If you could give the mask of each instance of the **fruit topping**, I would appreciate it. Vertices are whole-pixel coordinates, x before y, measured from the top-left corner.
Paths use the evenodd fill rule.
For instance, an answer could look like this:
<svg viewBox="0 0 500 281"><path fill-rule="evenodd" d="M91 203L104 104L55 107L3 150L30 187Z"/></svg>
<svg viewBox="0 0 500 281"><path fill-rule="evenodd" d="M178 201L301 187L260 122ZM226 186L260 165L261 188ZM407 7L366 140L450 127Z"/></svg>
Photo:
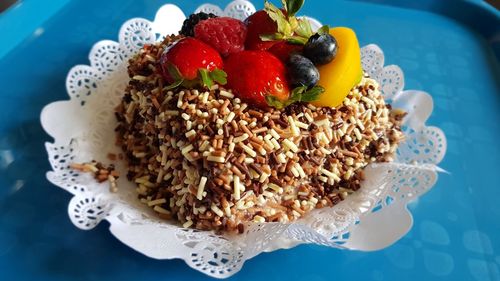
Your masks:
<svg viewBox="0 0 500 281"><path fill-rule="evenodd" d="M246 39L245 44L246 49L251 50L266 50L272 47L272 46L278 42L272 41L263 41L260 36L264 34L272 34L277 32L277 26L275 22L269 16L264 10L260 10L248 17L245 21L247 28L247 35Z"/></svg>
<svg viewBox="0 0 500 281"><path fill-rule="evenodd" d="M304 55L312 61L316 65L323 65L328 63L332 61L337 53L338 45L336 40L329 32L329 28L326 26L310 37L304 47L303 51Z"/></svg>
<svg viewBox="0 0 500 281"><path fill-rule="evenodd" d="M268 51L270 52L280 59L281 61L286 62L290 56L291 54L298 53L302 53L303 46L302 45L292 44L285 41L280 41L282 42L277 43L271 47Z"/></svg>
<svg viewBox="0 0 500 281"><path fill-rule="evenodd" d="M247 102L260 107L265 107L268 105L266 101L266 96L272 96L279 101L284 101L288 99L289 89L286 77L286 69L283 63L276 57L269 52L256 50L247 50L237 53L232 54L225 60L225 70L227 74L227 87L233 90L238 97Z"/></svg>
<svg viewBox="0 0 500 281"><path fill-rule="evenodd" d="M206 87L210 87L214 81L220 84L225 84L225 73L222 71L223 67L223 60L217 51L205 43L197 39L191 37L187 37L180 40L165 50L160 59L162 74L167 82L172 83L168 88L175 88L179 86L193 87L200 84Z"/></svg>
<svg viewBox="0 0 500 281"><path fill-rule="evenodd" d="M327 64L319 66L320 80L318 84L324 87L325 91L313 104L317 106L323 106L334 107L339 106L352 88L360 82L363 74L361 63L360 50L357 38L353 30L345 27L330 28L330 34L335 38L338 44L338 49L334 60Z"/></svg>
<svg viewBox="0 0 500 281"><path fill-rule="evenodd" d="M208 14L203 12L200 12L195 14L191 14L188 18L184 20L181 30L179 34L189 37L193 37L194 35L194 28L200 21L209 19L210 18L216 18L217 16L211 13Z"/></svg>
<svg viewBox="0 0 500 281"><path fill-rule="evenodd" d="M339 27L330 29L327 25L314 32L308 19L295 16L304 3L304 0L282 0L283 7L279 8L266 0L263 9L250 16L244 22L228 17L217 17L212 14L200 13L194 14L184 21L181 34L187 36L166 50L161 58L161 67L164 78L171 84L166 88L185 87L211 87L214 83L225 84L239 97L247 102L260 107L271 106L278 108L283 108L295 102L311 102L317 106L333 107L338 106L353 87L361 80L363 73L361 66L360 49L355 33L351 29Z"/></svg>
<svg viewBox="0 0 500 281"><path fill-rule="evenodd" d="M299 54L292 54L286 62L286 66L288 71L288 76L289 82L293 87L306 86L308 89L314 86L318 83L320 76L318 70L312 62L307 58Z"/></svg>
<svg viewBox="0 0 500 281"><path fill-rule="evenodd" d="M201 21L194 28L194 33L195 37L205 42L217 50L222 56L226 56L232 53L239 52L244 49L245 40L247 32L247 27L242 21L227 17L220 17L216 18L213 18Z"/></svg>

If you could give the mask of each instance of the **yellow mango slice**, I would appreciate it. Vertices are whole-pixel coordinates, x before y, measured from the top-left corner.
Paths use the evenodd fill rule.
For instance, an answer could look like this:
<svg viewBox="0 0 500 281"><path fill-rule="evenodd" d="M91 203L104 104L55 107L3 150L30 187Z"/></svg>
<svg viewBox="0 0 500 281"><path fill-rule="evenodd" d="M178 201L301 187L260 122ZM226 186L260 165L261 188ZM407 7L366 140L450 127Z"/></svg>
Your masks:
<svg viewBox="0 0 500 281"><path fill-rule="evenodd" d="M330 33L336 39L338 46L337 54L333 61L325 65L319 66L320 80L318 84L325 88L325 92L320 95L319 99L313 102L314 106L331 107L335 107L341 104L352 88L360 82L363 74L361 63L360 49L358 41L355 33L352 29L344 27L330 28Z"/></svg>

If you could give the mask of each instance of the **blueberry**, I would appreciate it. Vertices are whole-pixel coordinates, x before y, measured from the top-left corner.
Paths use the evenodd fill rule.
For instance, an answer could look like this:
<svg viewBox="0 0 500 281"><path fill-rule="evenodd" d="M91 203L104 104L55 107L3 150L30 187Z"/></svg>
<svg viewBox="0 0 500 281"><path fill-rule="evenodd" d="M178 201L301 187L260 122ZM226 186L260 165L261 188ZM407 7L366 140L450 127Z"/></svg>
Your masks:
<svg viewBox="0 0 500 281"><path fill-rule="evenodd" d="M320 76L319 72L311 60L301 55L297 54L292 54L287 61L286 64L288 71L288 76L289 82L292 86L296 87L303 86L312 87L318 83Z"/></svg>
<svg viewBox="0 0 500 281"><path fill-rule="evenodd" d="M338 46L336 39L332 35L328 34L322 34L316 33L310 37L305 45L303 50L303 54L308 58L316 65L321 65L326 64L332 61L335 57L337 52Z"/></svg>

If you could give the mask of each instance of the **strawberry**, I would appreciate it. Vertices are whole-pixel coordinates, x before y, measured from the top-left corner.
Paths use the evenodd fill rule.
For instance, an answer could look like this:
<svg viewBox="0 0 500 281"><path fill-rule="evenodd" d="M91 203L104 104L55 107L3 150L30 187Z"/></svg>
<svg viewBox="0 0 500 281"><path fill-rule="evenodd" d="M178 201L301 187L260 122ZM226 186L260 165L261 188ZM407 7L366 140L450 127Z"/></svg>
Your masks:
<svg viewBox="0 0 500 281"><path fill-rule="evenodd" d="M227 86L234 91L236 95L247 102L264 108L268 105L266 101L266 96L270 95L279 100L288 100L289 90L286 78L286 69L283 63L277 58L269 52L256 50L248 50L230 55L225 62L225 70L227 74Z"/></svg>
<svg viewBox="0 0 500 281"><path fill-rule="evenodd" d="M266 50L273 46L277 41L265 41L261 40L260 36L266 34L273 34L277 32L277 24L269 17L268 13L264 10L260 10L255 13L247 18L245 22L247 26L247 35L246 39L245 44L246 49L255 50Z"/></svg>
<svg viewBox="0 0 500 281"><path fill-rule="evenodd" d="M195 25L194 30L195 37L205 42L217 50L222 56L226 56L232 53L238 52L243 50L247 31L247 27L242 21L227 17L218 17L204 20Z"/></svg>
<svg viewBox="0 0 500 281"><path fill-rule="evenodd" d="M223 68L223 61L218 52L208 45L197 39L188 37L180 40L173 45L166 49L161 58L160 63L165 77L167 81L172 82L173 77L170 77L169 72L167 68L169 63L176 66L183 78L189 80L196 79L200 68L209 70L210 71Z"/></svg>
<svg viewBox="0 0 500 281"><path fill-rule="evenodd" d="M214 49L205 43L197 39L191 37L187 37L178 41L173 45L167 48L162 55L160 59L160 64L163 76L168 83L173 83L168 87L175 88L182 85L186 86L200 84L203 86L210 87L214 80L220 84L225 84L225 73L222 71L223 67L223 61L219 53Z"/></svg>
<svg viewBox="0 0 500 281"><path fill-rule="evenodd" d="M285 41L281 41L272 46L268 51L275 55L277 57L282 61L285 62L287 61L291 54L296 53L301 53L303 49L303 46L301 45L292 44Z"/></svg>

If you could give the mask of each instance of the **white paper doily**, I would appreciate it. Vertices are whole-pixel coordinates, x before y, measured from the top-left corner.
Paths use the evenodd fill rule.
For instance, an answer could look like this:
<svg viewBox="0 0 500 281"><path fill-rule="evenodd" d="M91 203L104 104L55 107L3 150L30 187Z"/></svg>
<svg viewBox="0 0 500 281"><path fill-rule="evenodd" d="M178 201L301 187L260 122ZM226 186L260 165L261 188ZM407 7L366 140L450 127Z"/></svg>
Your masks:
<svg viewBox="0 0 500 281"><path fill-rule="evenodd" d="M437 180L437 164L443 159L446 149L446 138L439 128L424 125L433 108L431 95L420 91L404 90L404 76L400 68L394 65L384 66L384 56L382 50L374 44L362 48L362 64L366 72L380 83L387 102L409 113L403 122L407 140L400 145L395 163L373 164L365 168L366 178L361 189L334 207L316 210L293 224L268 223L252 225L243 235L224 237L209 232L183 228L174 223L159 220L155 214L137 199L134 184L121 177L118 182L119 193L110 193L106 183L99 184L89 175L77 173L69 168L71 162L84 162L93 159L107 163L106 154L120 151L114 144L114 128L116 124L113 109L119 103L128 80L126 69L128 59L144 45L155 42L165 35L175 33L180 29L186 15L175 5L167 4L159 9L154 21L138 18L130 19L121 26L118 42L106 40L95 43L89 55L90 65L78 65L72 68L67 76L66 85L70 100L53 102L45 107L41 114L41 122L46 132L54 138L54 143L45 143L52 169L46 176L54 184L74 194L68 206L68 211L71 221L80 229L91 229L104 219L110 222L110 231L125 244L147 256L158 259L182 258L191 267L213 277L222 278L228 277L239 271L245 261L262 252L291 247L303 243L312 243L339 248L369 251L387 247L408 232L412 224L412 217L405 206L412 200L428 191ZM196 10L243 19L255 11L254 5L245 1L234 1L223 10L215 5L206 4ZM117 163L117 168L122 175L127 174L123 163ZM321 25L316 20L310 19L316 28Z"/></svg>

